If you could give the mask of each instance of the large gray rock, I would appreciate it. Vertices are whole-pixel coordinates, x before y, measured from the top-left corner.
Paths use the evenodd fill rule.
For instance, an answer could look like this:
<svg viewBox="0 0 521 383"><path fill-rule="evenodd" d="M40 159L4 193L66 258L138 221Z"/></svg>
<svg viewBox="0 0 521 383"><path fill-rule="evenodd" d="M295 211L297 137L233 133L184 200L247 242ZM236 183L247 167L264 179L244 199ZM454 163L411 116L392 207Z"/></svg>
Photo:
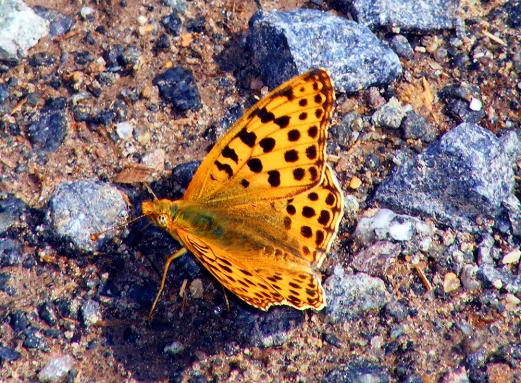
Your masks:
<svg viewBox="0 0 521 383"><path fill-rule="evenodd" d="M259 67L263 81L271 88L312 67L325 67L330 73L338 90L345 92L353 92L374 85L388 84L402 72L398 56L386 45L381 42L368 28L355 22L317 10L297 9L288 12L276 11L256 13L250 21L248 43L254 63Z"/></svg>
<svg viewBox="0 0 521 383"><path fill-rule="evenodd" d="M464 123L451 130L430 146L422 153L402 163L391 176L382 182L375 195L375 199L397 210L411 214L420 213L433 217L441 223L461 230L477 231L476 217L480 216L496 218L505 211L503 203L511 197L514 184L514 176L512 168L515 159L519 154L520 143L517 135L511 132L499 139L491 132L475 124Z"/></svg>
<svg viewBox="0 0 521 383"><path fill-rule="evenodd" d="M359 23L372 27L383 27L388 29L395 28L399 28L406 31L424 31L424 32L436 30L451 29L455 27L458 19L456 13L459 6L459 0L380 0L376 1L372 0L337 0L333 3L336 7L345 12L350 12Z"/></svg>
<svg viewBox="0 0 521 383"><path fill-rule="evenodd" d="M26 55L28 49L35 45L39 39L45 36L49 33L49 22L38 15L21 0L2 0L0 3L0 60L16 62Z"/></svg>

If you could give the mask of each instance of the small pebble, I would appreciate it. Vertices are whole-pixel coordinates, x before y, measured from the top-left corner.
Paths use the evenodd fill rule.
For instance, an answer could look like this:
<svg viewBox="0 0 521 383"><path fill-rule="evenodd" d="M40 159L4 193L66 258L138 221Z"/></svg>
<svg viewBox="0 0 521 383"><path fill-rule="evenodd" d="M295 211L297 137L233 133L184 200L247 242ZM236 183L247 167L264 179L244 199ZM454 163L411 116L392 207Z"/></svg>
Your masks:
<svg viewBox="0 0 521 383"><path fill-rule="evenodd" d="M504 300L507 310L512 311L516 311L518 310L518 306L521 304L521 300L514 295L515 294L508 293L507 295L506 293Z"/></svg>
<svg viewBox="0 0 521 383"><path fill-rule="evenodd" d="M521 256L521 250L519 249L514 249L508 253L503 257L502 262L504 264L518 264Z"/></svg>
<svg viewBox="0 0 521 383"><path fill-rule="evenodd" d="M50 359L43 368L38 375L38 380L43 383L46 382L59 382L63 381L69 372L74 366L74 362L73 358L69 355L64 355L66 356L61 356Z"/></svg>
<svg viewBox="0 0 521 383"><path fill-rule="evenodd" d="M155 170L156 171L161 172L164 168L165 156L166 154L164 150L159 148L143 156L142 161L143 164Z"/></svg>
<svg viewBox="0 0 521 383"><path fill-rule="evenodd" d="M192 281L189 288L191 297L197 299L201 299L203 295L204 289L203 284L201 279L197 278Z"/></svg>
<svg viewBox="0 0 521 383"><path fill-rule="evenodd" d="M90 299L84 303L81 309L84 324L88 327L97 323L99 323L102 319L99 303Z"/></svg>
<svg viewBox="0 0 521 383"><path fill-rule="evenodd" d="M85 6L80 10L80 15L83 19L87 19L89 16L93 15L94 11L91 7Z"/></svg>
<svg viewBox="0 0 521 383"><path fill-rule="evenodd" d="M508 364L502 363L488 363L487 366L487 373L488 383L509 383L514 382L514 373Z"/></svg>
<svg viewBox="0 0 521 383"><path fill-rule="evenodd" d="M481 283L477 278L477 274L479 269L477 265L471 264L467 264L463 266L461 274L461 281L464 288L468 291L473 291L477 290L481 287Z"/></svg>
<svg viewBox="0 0 521 383"><path fill-rule="evenodd" d="M460 285L460 281L455 273L450 272L445 275L444 280L443 286L445 294L446 293L450 293L455 291L459 289Z"/></svg>
<svg viewBox="0 0 521 383"><path fill-rule="evenodd" d="M143 15L139 15L137 18L137 21L139 25L145 25L147 22L147 17Z"/></svg>
<svg viewBox="0 0 521 383"><path fill-rule="evenodd" d="M349 183L349 187L354 190L358 189L362 184L362 182L359 177L353 176L350 181Z"/></svg>
<svg viewBox="0 0 521 383"><path fill-rule="evenodd" d="M346 195L344 199L344 215L349 218L350 217L355 217L358 213L360 209L360 206L358 201L355 196L350 195Z"/></svg>
<svg viewBox="0 0 521 383"><path fill-rule="evenodd" d="M123 140L127 140L132 137L132 134L134 129L133 125L129 122L128 121L124 121L117 124L116 125L116 132L119 138Z"/></svg>
<svg viewBox="0 0 521 383"><path fill-rule="evenodd" d="M408 112L412 110L412 107L409 105L403 105L393 96L387 103L376 110L372 117L372 120L374 124L380 127L392 128L393 129L398 129Z"/></svg>
<svg viewBox="0 0 521 383"><path fill-rule="evenodd" d="M469 108L474 111L480 111L482 108L482 103L479 99L473 98L472 98L469 105Z"/></svg>
<svg viewBox="0 0 521 383"><path fill-rule="evenodd" d="M397 241L410 241L414 233L413 222L407 221L402 223L397 222L393 222L389 227L389 234L391 238Z"/></svg>
<svg viewBox="0 0 521 383"><path fill-rule="evenodd" d="M170 344L165 346L163 350L165 354L166 353L172 355L176 355L184 351L185 348L184 345L179 342L175 341Z"/></svg>
<svg viewBox="0 0 521 383"><path fill-rule="evenodd" d="M8 347L0 346L0 366L2 365L2 361L8 361L8 362L17 360L21 357L20 353L13 349Z"/></svg>

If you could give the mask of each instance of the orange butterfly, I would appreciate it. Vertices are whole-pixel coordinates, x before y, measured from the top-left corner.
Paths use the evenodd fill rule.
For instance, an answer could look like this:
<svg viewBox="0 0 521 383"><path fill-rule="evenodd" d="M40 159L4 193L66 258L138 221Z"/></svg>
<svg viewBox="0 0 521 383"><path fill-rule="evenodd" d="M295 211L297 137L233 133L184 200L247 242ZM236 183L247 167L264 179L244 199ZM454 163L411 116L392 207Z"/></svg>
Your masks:
<svg viewBox="0 0 521 383"><path fill-rule="evenodd" d="M334 89L328 73L322 69L315 69L292 79L278 87L248 110L216 144L199 167L181 200L158 199L142 202L143 213L185 246L170 256L165 263L160 289L153 304L153 310L165 285L166 275L171 262L189 250L220 283L250 305L265 311L272 305L288 305L298 309L322 309L325 305L325 298L318 269L323 261L337 232L343 211L343 196L332 170L326 163L325 143L334 101Z"/></svg>

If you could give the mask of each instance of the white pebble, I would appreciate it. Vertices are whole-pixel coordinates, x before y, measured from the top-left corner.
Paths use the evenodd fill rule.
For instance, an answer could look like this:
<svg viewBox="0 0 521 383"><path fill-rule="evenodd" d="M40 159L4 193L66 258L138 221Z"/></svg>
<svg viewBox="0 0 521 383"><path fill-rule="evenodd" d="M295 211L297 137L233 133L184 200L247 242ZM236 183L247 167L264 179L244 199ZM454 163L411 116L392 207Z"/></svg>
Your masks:
<svg viewBox="0 0 521 383"><path fill-rule="evenodd" d="M184 346L179 342L175 341L170 344L164 347L163 351L171 355L175 355L178 354L184 350Z"/></svg>
<svg viewBox="0 0 521 383"><path fill-rule="evenodd" d="M94 11L91 7L85 6L80 10L80 16L84 19L86 19L88 16L93 14L94 12Z"/></svg>
<svg viewBox="0 0 521 383"><path fill-rule="evenodd" d="M511 251L503 257L502 262L504 264L517 264L519 261L521 257L521 251L520 249L516 249Z"/></svg>
<svg viewBox="0 0 521 383"><path fill-rule="evenodd" d="M141 15L137 17L137 20L138 24L143 25L145 25L146 24L148 20L147 20L146 16L142 15Z"/></svg>
<svg viewBox="0 0 521 383"><path fill-rule="evenodd" d="M116 125L116 132L120 139L125 140L129 139L132 135L134 129L133 125L129 122L128 121L124 121L117 124Z"/></svg>
<svg viewBox="0 0 521 383"><path fill-rule="evenodd" d="M482 103L479 99L473 98L472 98L469 105L469 108L474 111L478 111L482 109Z"/></svg>

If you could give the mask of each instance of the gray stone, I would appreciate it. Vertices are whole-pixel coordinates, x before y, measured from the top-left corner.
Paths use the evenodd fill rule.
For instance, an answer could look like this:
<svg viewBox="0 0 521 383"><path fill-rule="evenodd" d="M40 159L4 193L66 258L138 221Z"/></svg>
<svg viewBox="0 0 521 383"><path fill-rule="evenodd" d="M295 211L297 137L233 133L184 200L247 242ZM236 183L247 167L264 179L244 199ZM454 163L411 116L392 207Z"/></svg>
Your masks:
<svg viewBox="0 0 521 383"><path fill-rule="evenodd" d="M504 11L508 16L508 23L512 28L521 29L521 0L512 0L507 2L503 5Z"/></svg>
<svg viewBox="0 0 521 383"><path fill-rule="evenodd" d="M28 50L37 43L39 39L45 36L49 33L49 22L38 15L21 0L5 0L0 2L0 60L11 61L17 62L26 55Z"/></svg>
<svg viewBox="0 0 521 383"><path fill-rule="evenodd" d="M373 114L372 119L373 123L377 126L387 128L398 129L406 115L411 109L411 105L403 105L393 96L387 103L383 105Z"/></svg>
<svg viewBox="0 0 521 383"><path fill-rule="evenodd" d="M396 35L394 36L393 36L390 42L392 48L399 56L403 58L410 59L414 56L414 51L406 37L402 35Z"/></svg>
<svg viewBox="0 0 521 383"><path fill-rule="evenodd" d="M484 264L480 266L479 265L478 276L488 284L499 290L503 289L513 294L521 294L521 276L513 275L511 271L507 267L501 268L497 268L492 264Z"/></svg>
<svg viewBox="0 0 521 383"><path fill-rule="evenodd" d="M131 138L134 128L133 124L128 121L122 121L124 122L117 123L116 126L116 132L119 138L123 140L127 140Z"/></svg>
<svg viewBox="0 0 521 383"><path fill-rule="evenodd" d="M388 209L379 209L370 216L365 216L359 219L354 235L355 239L362 244L367 244L377 240L382 240L391 239L397 241L410 241L415 235L428 236L432 234L432 228L417 218L405 215L399 215Z"/></svg>
<svg viewBox="0 0 521 383"><path fill-rule="evenodd" d="M395 319L396 321L400 322L406 319L408 315L408 310L406 306L400 302L395 300L393 300L388 303L387 303L385 307L385 314Z"/></svg>
<svg viewBox="0 0 521 383"><path fill-rule="evenodd" d="M405 139L418 139L426 143L430 143L434 141L437 137L437 131L434 126L427 121L424 117L416 113L411 111L407 115L402 122L401 128L402 128Z"/></svg>
<svg viewBox="0 0 521 383"><path fill-rule="evenodd" d="M83 321L86 327L99 323L102 319L102 316L99 303L93 300L89 299L82 305L81 310Z"/></svg>
<svg viewBox="0 0 521 383"><path fill-rule="evenodd" d="M398 56L386 45L379 40L367 27L346 19L316 10L306 9L297 9L288 12L276 11L256 13L250 21L248 44L254 64L259 68L263 82L272 88L312 67L324 67L329 71L335 83L336 89L342 92L354 92L372 85L382 85L390 83L402 72Z"/></svg>
<svg viewBox="0 0 521 383"><path fill-rule="evenodd" d="M333 275L326 280L324 287L326 292L327 300L326 314L333 323L349 320L353 320L359 318L369 311L381 309L390 299L390 297L386 290L384 282L381 279L372 277L364 273L351 274L347 274L341 266L336 266Z"/></svg>
<svg viewBox="0 0 521 383"><path fill-rule="evenodd" d="M267 348L281 346L287 342L293 329L300 327L304 317L303 312L286 307L273 307L266 313L261 313L257 312L253 314L249 311L244 310L240 312L236 320L236 325L239 330L236 333L236 338L241 340L256 347Z"/></svg>
<svg viewBox="0 0 521 383"><path fill-rule="evenodd" d="M466 370L464 366L461 366L454 369L450 369L443 377L440 382L441 383L470 383L470 379L469 378Z"/></svg>
<svg viewBox="0 0 521 383"><path fill-rule="evenodd" d="M444 87L439 93L440 98L445 102L444 112L459 122L477 123L486 116L485 112L482 108L474 111L471 107L473 100L480 100L482 97L480 89L478 86L464 82L461 83L451 84Z"/></svg>
<svg viewBox="0 0 521 383"><path fill-rule="evenodd" d="M28 209L28 207L24 202L13 196L9 195L7 198L0 200L0 234L2 234L9 229L14 226L23 222Z"/></svg>
<svg viewBox="0 0 521 383"><path fill-rule="evenodd" d="M9 238L0 238L0 266L14 266L22 264L26 256L23 251L22 244L17 240Z"/></svg>
<svg viewBox="0 0 521 383"><path fill-rule="evenodd" d="M55 357L49 360L41 371L39 372L38 377L39 382L45 383L52 382L61 382L65 379L67 375L74 365L74 359L69 355L65 355L63 356Z"/></svg>
<svg viewBox="0 0 521 383"><path fill-rule="evenodd" d="M167 0L165 1L168 6L174 10L179 12L182 13L186 12L188 5L186 1L184 0Z"/></svg>
<svg viewBox="0 0 521 383"><path fill-rule="evenodd" d="M21 353L12 348L6 347L0 345L0 365L1 367L3 361L10 362L20 359L21 355Z"/></svg>
<svg viewBox="0 0 521 383"><path fill-rule="evenodd" d="M351 266L357 270L375 276L384 276L388 270L395 262L400 253L401 249L400 244L387 241L378 241L363 249L356 254L351 262Z"/></svg>
<svg viewBox="0 0 521 383"><path fill-rule="evenodd" d="M49 29L50 35L54 37L60 36L70 31L75 22L74 18L67 15L62 14L54 10L50 9L41 6L37 6L33 9L38 15L50 22Z"/></svg>
<svg viewBox="0 0 521 383"><path fill-rule="evenodd" d="M65 182L60 185L50 199L48 218L57 236L69 241L77 248L84 251L93 251L97 249L109 238L114 235L114 231L109 230L97 241L92 240L91 235L100 231L112 228L127 219L128 212L123 193L109 184L91 180L81 180L83 181Z"/></svg>
<svg viewBox="0 0 521 383"><path fill-rule="evenodd" d="M478 270L478 266L471 264L467 264L463 266L461 274L461 281L464 288L468 291L475 291L481 289L481 283L477 277Z"/></svg>
<svg viewBox="0 0 521 383"><path fill-rule="evenodd" d="M375 199L397 210L412 214L422 213L432 217L442 223L458 229L476 232L478 228L475 221L478 216L497 217L504 211L502 204L512 193L514 182L512 166L514 161L504 148L513 145L499 140L493 133L474 124L461 124L447 133L420 154L403 162L379 187L375 195ZM518 142L514 144L521 145L514 134L510 139Z"/></svg>
<svg viewBox="0 0 521 383"><path fill-rule="evenodd" d="M68 123L66 115L66 103L65 98L58 98L54 99L48 99L40 112L38 120L27 127L27 135L31 143L35 148L45 152L50 152L55 151L60 147L66 136L68 128Z"/></svg>
<svg viewBox="0 0 521 383"><path fill-rule="evenodd" d="M448 29L452 29L456 27L458 20L456 13L458 9L459 1L455 0L381 0L377 1L367 0L336 0L334 3L337 7L345 12L350 12L358 22L371 27L378 28L397 29L408 31L420 31L424 32Z"/></svg>

